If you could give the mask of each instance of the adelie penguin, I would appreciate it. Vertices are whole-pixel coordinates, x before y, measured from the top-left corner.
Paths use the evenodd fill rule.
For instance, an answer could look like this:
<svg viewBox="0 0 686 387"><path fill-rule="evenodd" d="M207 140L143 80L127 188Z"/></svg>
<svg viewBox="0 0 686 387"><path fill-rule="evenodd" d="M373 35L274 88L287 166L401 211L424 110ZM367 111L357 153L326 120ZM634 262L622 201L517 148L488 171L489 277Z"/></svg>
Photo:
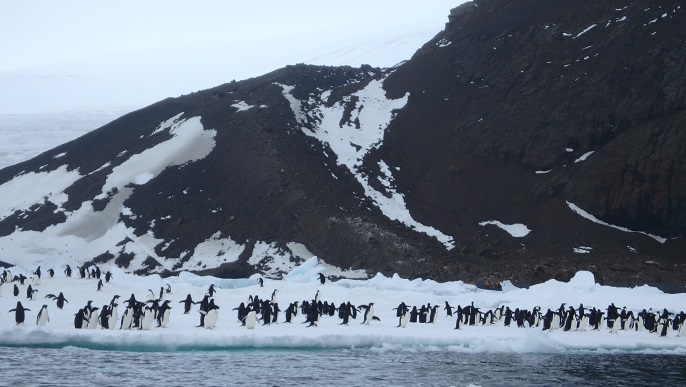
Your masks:
<svg viewBox="0 0 686 387"><path fill-rule="evenodd" d="M45 296L45 298L54 299L56 302L56 304L59 309L63 309L64 303L65 302L69 303L68 302L64 296L62 292L61 291L57 297L53 294L49 294Z"/></svg>
<svg viewBox="0 0 686 387"><path fill-rule="evenodd" d="M109 324L109 318L111 315L111 310L109 305L103 305L100 315L99 314L100 325L102 329L110 329Z"/></svg>
<svg viewBox="0 0 686 387"><path fill-rule="evenodd" d="M75 316L74 321L74 327L77 329L83 329L87 327L88 321L87 317L86 316L86 311L83 309L79 309L79 311L73 316ZM85 321L85 326L84 324Z"/></svg>
<svg viewBox="0 0 686 387"><path fill-rule="evenodd" d="M118 319L118 305L114 300L110 303L109 308L109 314L107 322L107 327L111 330L116 328L116 326Z"/></svg>
<svg viewBox="0 0 686 387"><path fill-rule="evenodd" d="M407 325L409 321L410 315L410 310L409 309L403 301L398 307L398 310L396 316L399 317L399 323L398 327L400 327L405 328Z"/></svg>
<svg viewBox="0 0 686 387"><path fill-rule="evenodd" d="M205 315L203 327L206 329L213 329L216 325L218 317L218 312L219 306L214 304L214 299L211 299L207 307L207 312L206 310Z"/></svg>
<svg viewBox="0 0 686 387"><path fill-rule="evenodd" d="M293 317L297 316L298 310L298 303L297 301L295 302L290 304L288 308L286 309L285 314L285 318L287 323L290 323Z"/></svg>
<svg viewBox="0 0 686 387"><path fill-rule="evenodd" d="M30 311L30 309L26 308L23 307L20 301L18 301L16 307L8 311L11 312L15 312L15 321L17 325L23 324L25 319L25 311Z"/></svg>
<svg viewBox="0 0 686 387"><path fill-rule="evenodd" d="M124 311L124 312L121 318L120 328L118 329L123 330L129 330L132 328L134 319L134 307L132 306L128 306Z"/></svg>
<svg viewBox="0 0 686 387"><path fill-rule="evenodd" d="M243 320L243 325L248 329L254 329L256 325L257 321L256 311L252 310L250 306L248 306L246 312L245 316Z"/></svg>
<svg viewBox="0 0 686 387"><path fill-rule="evenodd" d="M27 299L32 300L33 300L35 293L39 292L38 291L37 289L33 289L32 285L28 285L27 290Z"/></svg>
<svg viewBox="0 0 686 387"><path fill-rule="evenodd" d="M90 308L90 310L88 314L88 323L86 327L86 328L91 329L95 329L97 328L100 321L99 312L98 313L99 308L97 307L92 307L94 308Z"/></svg>
<svg viewBox="0 0 686 387"><path fill-rule="evenodd" d="M14 284L13 294L15 297L19 295L19 291L20 292L18 287L17 284Z"/></svg>
<svg viewBox="0 0 686 387"><path fill-rule="evenodd" d="M42 327L46 325L49 321L49 317L47 307L47 305L43 305L39 312L38 312L36 320L36 325L40 327Z"/></svg>
<svg viewBox="0 0 686 387"><path fill-rule="evenodd" d="M446 313L448 317L452 317L452 312L454 308L451 306L450 305L448 301L445 301L445 305L444 310L446 310Z"/></svg>
<svg viewBox="0 0 686 387"><path fill-rule="evenodd" d="M33 273L33 277L32 279L33 285L39 285L41 277L41 270L39 265L38 268Z"/></svg>
<svg viewBox="0 0 686 387"><path fill-rule="evenodd" d="M319 281L322 285L325 284L326 280L326 277L321 273L319 273Z"/></svg>
<svg viewBox="0 0 686 387"><path fill-rule="evenodd" d="M149 330L153 321L155 317L155 310L152 308L146 305L143 315L139 328L141 330Z"/></svg>
<svg viewBox="0 0 686 387"><path fill-rule="evenodd" d="M168 323L169 319L171 306L169 306L170 300L165 300L158 310L157 317L158 327L160 327L165 328Z"/></svg>
<svg viewBox="0 0 686 387"><path fill-rule="evenodd" d="M194 302L191 296L191 294L188 294L185 300L179 301L179 303L184 303L184 314L188 314L190 312L192 305L196 304L196 302Z"/></svg>
<svg viewBox="0 0 686 387"><path fill-rule="evenodd" d="M362 324L367 325L373 320L381 321L379 317L374 316L374 303L370 303L367 305L360 305L359 308L361 309L365 309L365 312Z"/></svg>
<svg viewBox="0 0 686 387"><path fill-rule="evenodd" d="M317 323L319 319L319 314L316 307L315 308L314 306L309 308L307 312L306 319L303 323L308 323L309 321L309 325L307 327L317 326Z"/></svg>

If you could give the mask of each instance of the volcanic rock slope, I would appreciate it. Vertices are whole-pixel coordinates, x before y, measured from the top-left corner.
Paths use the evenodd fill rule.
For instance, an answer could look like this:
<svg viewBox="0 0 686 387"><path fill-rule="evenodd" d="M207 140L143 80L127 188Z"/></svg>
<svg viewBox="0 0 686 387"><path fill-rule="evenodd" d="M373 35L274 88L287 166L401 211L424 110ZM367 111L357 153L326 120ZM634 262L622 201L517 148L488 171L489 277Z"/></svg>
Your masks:
<svg viewBox="0 0 686 387"><path fill-rule="evenodd" d="M447 27L406 62L389 69L293 65L263 76L165 100L125 116L31 160L0 171L0 244L5 262L25 264L47 258L64 263L114 263L133 272L171 274L184 270L236 278L257 272L276 277L314 254L331 265L331 276L379 272L437 279L508 279L528 284L551 278L563 279L577 270L592 270L598 280L618 284L686 281L684 230L686 226L685 92L686 24L683 1L481 1L467 3L451 11ZM334 267L359 271L337 272Z"/></svg>

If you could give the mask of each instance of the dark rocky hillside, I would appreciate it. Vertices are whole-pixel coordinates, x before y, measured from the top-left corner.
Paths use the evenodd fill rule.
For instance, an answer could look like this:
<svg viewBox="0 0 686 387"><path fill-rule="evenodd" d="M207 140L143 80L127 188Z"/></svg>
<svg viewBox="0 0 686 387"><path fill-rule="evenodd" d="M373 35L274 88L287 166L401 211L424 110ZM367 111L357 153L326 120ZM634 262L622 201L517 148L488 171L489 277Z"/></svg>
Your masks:
<svg viewBox="0 0 686 387"><path fill-rule="evenodd" d="M334 266L412 277L473 281L496 279L526 284L556 278L564 280L580 269L594 272L598 281L619 285L686 282L686 112L686 22L684 1L518 1L480 0L452 9L445 30L417 51L410 60L392 69L294 65L254 78L163 101L127 115L76 140L0 172L0 182L9 185L18 177L64 170L80 174L64 189L65 201L47 193L35 203L0 217L0 238L18 240L20 232L37 231L47 239L74 235L88 242L73 259L80 263L115 263L132 271L172 274L182 269L235 278L258 272L279 275L278 261L296 263L304 258L294 243ZM206 135L213 135L213 148L205 155L174 162L145 179L115 181L121 170L154 162L144 157L177 137L173 124L161 125L174 116L178 125L199 116ZM486 221L525 225L531 232L519 238ZM220 240L236 246L217 249L202 260L203 242ZM408 214L396 216L387 208L402 196ZM201 148L188 145L183 152L171 150L166 154L171 160ZM74 215L85 212L96 220L97 226ZM578 214L573 208L579 208L596 218L595 222ZM21 258L4 257L2 261L18 263ZM115 225L126 231L112 236Z"/></svg>

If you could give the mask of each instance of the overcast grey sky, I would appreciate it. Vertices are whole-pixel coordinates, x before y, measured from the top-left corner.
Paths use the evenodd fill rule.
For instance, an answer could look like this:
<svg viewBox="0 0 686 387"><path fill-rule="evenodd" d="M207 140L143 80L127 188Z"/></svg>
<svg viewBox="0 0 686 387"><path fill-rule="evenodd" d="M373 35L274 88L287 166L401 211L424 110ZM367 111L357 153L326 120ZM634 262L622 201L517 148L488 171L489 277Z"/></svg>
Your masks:
<svg viewBox="0 0 686 387"><path fill-rule="evenodd" d="M193 1L167 0L125 0L109 1L77 0L52 1L22 0L0 2L0 114L29 114L51 112L131 111L163 99L220 85L227 82L259 76L290 64L345 65L359 66L364 63L380 67L388 67L408 58L420 47L444 28L450 9L466 0L361 0L331 1L325 0Z"/></svg>
<svg viewBox="0 0 686 387"><path fill-rule="evenodd" d="M454 0L367 0L325 1L321 0L199 1L161 0L146 1L134 0L102 1L80 0L53 1L23 0L1 3L0 8L0 46L3 52L0 71L50 63L74 61L115 54L134 54L151 50L221 47L248 42L258 43L274 41L299 45L316 45L328 42L335 43L366 35L373 36L388 34L403 30L407 31L445 22L450 8L464 1Z"/></svg>

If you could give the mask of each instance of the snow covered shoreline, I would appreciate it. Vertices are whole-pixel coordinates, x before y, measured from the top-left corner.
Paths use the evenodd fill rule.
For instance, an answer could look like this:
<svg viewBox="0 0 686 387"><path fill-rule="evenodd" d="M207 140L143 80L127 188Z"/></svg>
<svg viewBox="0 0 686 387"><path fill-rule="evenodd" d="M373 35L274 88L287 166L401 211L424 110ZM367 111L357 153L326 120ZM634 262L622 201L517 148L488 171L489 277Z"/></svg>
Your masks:
<svg viewBox="0 0 686 387"><path fill-rule="evenodd" d="M178 277L162 278L158 276L140 277L125 273L117 268L101 268L113 272L113 279L97 292L97 279L68 278L56 267L55 278L48 278L45 267L39 284L34 286L40 292L34 300L27 299L26 290L32 279L26 280L18 296L12 296L13 283L4 283L0 300L0 345L49 348L71 346L100 350L149 351L177 351L243 349L305 349L372 348L376 350L442 350L469 353L491 352L502 353L636 353L686 354L686 337L680 337L670 329L668 338L642 331L619 331L613 334L604 326L598 331L544 331L540 327L517 328L514 322L506 328L501 321L491 325L462 326L455 331L455 317L447 317L443 306L447 300L452 306L474 304L484 311L504 305L514 308L558 308L562 302L575 306L579 304L604 310L611 303L637 312L645 308L679 313L686 304L686 294L666 294L652 287L616 288L594 284L590 273L580 271L568 284L553 280L524 290L505 284L503 292L478 289L461 282L438 283L431 280L407 280L394 276L390 278L378 275L368 280L343 280L321 284L316 279L324 267L313 257L280 280L264 279L264 287L259 287L257 275L247 279L227 280L184 273ZM145 302L148 288L156 292L169 283L173 293L164 295L172 307L168 327L145 330L74 329L74 314L91 299L93 307L107 304L116 293L122 301L132 295ZM248 330L238 322L235 308L251 296L268 299L276 288L276 301L284 311L291 302L311 300L319 290L322 300L336 304L349 301L355 306L375 302L375 315L381 319L364 326L359 315L347 325L341 325L337 316L322 316L317 327L308 327L300 313L287 324L282 311L277 323ZM220 308L217 326L211 330L197 327L200 315L195 307L185 316L181 302L189 293L198 302L212 283L216 287L215 302ZM399 322L394 310L401 301L409 306L438 305L437 320L432 324L411 323L405 328L397 328ZM10 311L18 301L28 309L25 323L17 326ZM36 315L43 304L48 305L50 320L45 327L36 327ZM46 294L63 292L68 302L59 310ZM12 274L32 272L35 268L12 267ZM125 307L119 305L119 317Z"/></svg>

